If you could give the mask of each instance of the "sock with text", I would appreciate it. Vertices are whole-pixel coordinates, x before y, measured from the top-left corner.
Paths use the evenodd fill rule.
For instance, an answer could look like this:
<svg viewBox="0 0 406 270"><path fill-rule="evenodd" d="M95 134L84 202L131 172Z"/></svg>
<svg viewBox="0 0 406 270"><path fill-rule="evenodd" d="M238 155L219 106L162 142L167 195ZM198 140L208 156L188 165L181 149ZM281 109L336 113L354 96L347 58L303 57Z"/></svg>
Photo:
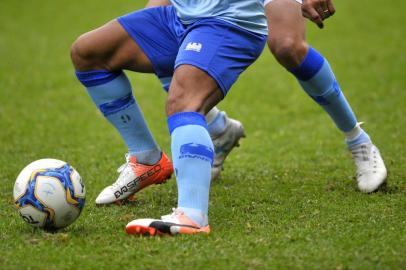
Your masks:
<svg viewBox="0 0 406 270"><path fill-rule="evenodd" d="M201 226L206 226L208 222L207 216L208 212L209 193L211 178L211 169L214 157L214 147L208 131L204 115L194 112L181 112L168 117L168 125L171 136L171 144L172 156L178 188L178 209L182 210L188 217Z"/></svg>

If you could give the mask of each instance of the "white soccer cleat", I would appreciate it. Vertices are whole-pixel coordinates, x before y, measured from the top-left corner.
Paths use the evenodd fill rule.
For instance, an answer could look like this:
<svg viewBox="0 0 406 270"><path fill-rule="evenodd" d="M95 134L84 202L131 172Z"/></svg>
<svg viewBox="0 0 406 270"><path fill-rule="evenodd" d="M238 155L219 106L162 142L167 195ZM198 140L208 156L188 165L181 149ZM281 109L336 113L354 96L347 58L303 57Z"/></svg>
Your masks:
<svg viewBox="0 0 406 270"><path fill-rule="evenodd" d="M136 157L127 155L126 158L126 163L121 166L118 170L120 174L115 183L103 189L96 199L96 204L101 205L114 203L119 204L137 192L146 187L153 184L159 184L163 183L170 178L173 171L173 167L172 163L166 155L163 152L161 158L155 165L145 165L137 162Z"/></svg>
<svg viewBox="0 0 406 270"><path fill-rule="evenodd" d="M226 158L234 147L239 147L239 140L245 136L244 128L241 122L233 119L226 116L226 127L224 132L218 136L212 139L214 145L215 151L215 157L211 173L212 177L212 180L215 180L219 175L223 167L223 164Z"/></svg>
<svg viewBox="0 0 406 270"><path fill-rule="evenodd" d="M356 170L356 176L359 190L366 193L370 193L376 190L385 182L387 175L387 171L383 160L377 147L371 143L363 143L350 147L349 151L350 150L357 169Z"/></svg>

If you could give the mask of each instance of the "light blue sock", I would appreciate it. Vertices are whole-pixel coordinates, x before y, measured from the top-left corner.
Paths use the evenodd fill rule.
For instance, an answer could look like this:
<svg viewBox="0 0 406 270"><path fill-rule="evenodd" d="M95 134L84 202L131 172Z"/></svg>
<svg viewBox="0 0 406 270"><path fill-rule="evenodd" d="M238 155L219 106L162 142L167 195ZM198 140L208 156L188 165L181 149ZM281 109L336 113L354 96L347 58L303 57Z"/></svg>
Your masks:
<svg viewBox="0 0 406 270"><path fill-rule="evenodd" d="M348 148L350 148L354 146L359 144L370 143L371 141L369 136L364 130L358 137L353 140L346 140L346 145L347 143Z"/></svg>
<svg viewBox="0 0 406 270"><path fill-rule="evenodd" d="M303 62L296 68L290 70L296 77L299 81L300 84L309 96L313 98L331 117L339 129L344 132L348 132L356 126L357 122L356 118L351 108L342 92L331 68L329 64L325 58L312 48L310 48Z"/></svg>
<svg viewBox="0 0 406 270"><path fill-rule="evenodd" d="M155 164L161 157L161 151L155 142L147 126L143 116L133 96L130 83L126 76L123 72L94 71L78 72L77 70L76 75L80 82L86 87L89 94L94 102L103 114L108 120L119 132L121 136L127 145L130 155L136 156L138 162L145 164Z"/></svg>
<svg viewBox="0 0 406 270"><path fill-rule="evenodd" d="M350 147L356 144L371 142L368 134L357 125L357 120L350 106L341 90L332 70L327 60L313 48L310 48L303 62L297 67L289 71L295 75L302 87L310 97L316 101L330 116L333 120L338 128L346 134L346 144ZM357 134L354 138L353 134Z"/></svg>
<svg viewBox="0 0 406 270"><path fill-rule="evenodd" d="M345 132L346 138L346 143L348 147L349 148L350 148L356 145L361 144L367 143L371 143L370 137L368 135L360 126L362 123L357 123L356 127L350 131L349 132Z"/></svg>
<svg viewBox="0 0 406 270"><path fill-rule="evenodd" d="M168 124L172 140L171 146L173 162L177 181L178 191L178 208L184 211L186 215L201 226L207 225L207 218L209 197L209 193L211 178L211 168L213 163L214 155L213 144L207 129L207 125L204 116L195 112L181 112L173 115L168 118Z"/></svg>

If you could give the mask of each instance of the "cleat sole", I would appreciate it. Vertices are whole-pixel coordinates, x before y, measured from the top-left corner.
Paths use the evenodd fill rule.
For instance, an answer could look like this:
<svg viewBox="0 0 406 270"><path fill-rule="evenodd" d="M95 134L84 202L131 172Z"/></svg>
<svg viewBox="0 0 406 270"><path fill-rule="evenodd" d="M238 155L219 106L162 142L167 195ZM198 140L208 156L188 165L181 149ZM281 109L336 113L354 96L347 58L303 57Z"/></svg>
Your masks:
<svg viewBox="0 0 406 270"><path fill-rule="evenodd" d="M161 180L154 182L155 185L158 185L166 183L171 177L172 176L172 172L170 175L166 176Z"/></svg>
<svg viewBox="0 0 406 270"><path fill-rule="evenodd" d="M151 236L155 236L157 235L160 236L165 234L152 227L148 227L140 226L136 225L136 226L127 227L126 229L126 233L130 235L136 235Z"/></svg>

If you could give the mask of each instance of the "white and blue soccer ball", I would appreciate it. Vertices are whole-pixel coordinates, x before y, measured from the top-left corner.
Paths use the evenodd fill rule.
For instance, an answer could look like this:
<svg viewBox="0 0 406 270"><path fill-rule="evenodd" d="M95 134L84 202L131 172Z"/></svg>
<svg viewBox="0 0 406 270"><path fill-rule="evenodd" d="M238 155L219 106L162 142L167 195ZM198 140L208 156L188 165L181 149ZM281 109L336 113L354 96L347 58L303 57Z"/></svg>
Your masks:
<svg viewBox="0 0 406 270"><path fill-rule="evenodd" d="M85 196L86 192L84 184L78 172L66 162L55 159L40 159L29 164L21 171L16 180L13 193L15 204L21 217L32 226L49 230L55 230L66 227L74 222L79 216L85 204Z"/></svg>

